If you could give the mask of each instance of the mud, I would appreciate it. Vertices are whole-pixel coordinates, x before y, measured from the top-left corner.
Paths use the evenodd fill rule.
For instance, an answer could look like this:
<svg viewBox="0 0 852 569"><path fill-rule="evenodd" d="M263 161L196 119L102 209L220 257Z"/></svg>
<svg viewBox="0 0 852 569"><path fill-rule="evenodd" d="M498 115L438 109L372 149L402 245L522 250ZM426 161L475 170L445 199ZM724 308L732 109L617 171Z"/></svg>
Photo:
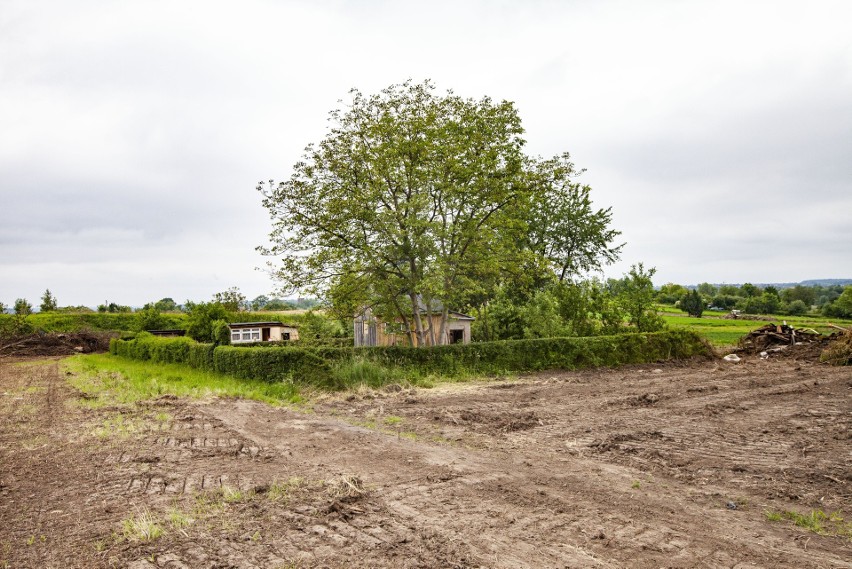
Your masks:
<svg viewBox="0 0 852 569"><path fill-rule="evenodd" d="M278 408L252 401L217 399L195 402L166 397L138 405L99 407L71 388L59 360L26 360L0 363L0 567L388 567L852 567L852 537L831 531L824 536L784 521L769 521L767 512L822 510L852 521L852 370L793 360L746 358L738 364L716 362L571 372L548 372L518 379L444 385L430 390L392 389L324 397L301 409ZM145 520L157 522L161 534L148 540L133 524Z"/></svg>

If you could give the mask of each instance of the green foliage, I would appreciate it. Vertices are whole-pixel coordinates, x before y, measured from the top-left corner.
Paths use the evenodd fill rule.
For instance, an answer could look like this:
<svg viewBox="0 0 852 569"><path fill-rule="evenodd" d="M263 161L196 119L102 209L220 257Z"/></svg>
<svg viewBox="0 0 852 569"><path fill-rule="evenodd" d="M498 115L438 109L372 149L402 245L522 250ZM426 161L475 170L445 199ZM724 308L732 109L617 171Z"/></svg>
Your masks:
<svg viewBox="0 0 852 569"><path fill-rule="evenodd" d="M681 285L672 283L667 283L661 287L656 293L655 298L658 303L665 304L673 304L682 299L683 296L689 292L686 288Z"/></svg>
<svg viewBox="0 0 852 569"><path fill-rule="evenodd" d="M153 303L153 307L160 312L173 312L179 310L179 306L177 304L171 297L165 297Z"/></svg>
<svg viewBox="0 0 852 569"><path fill-rule="evenodd" d="M298 307L293 304L289 303L277 298L273 298L265 304L263 309L269 311L281 311L292 310ZM309 308L312 306L308 306L305 308Z"/></svg>
<svg viewBox="0 0 852 569"><path fill-rule="evenodd" d="M583 172L577 171L567 154L534 163L530 169L531 182L540 186L541 191L534 195L529 208L527 237L529 248L546 259L561 283L582 274L601 270L603 266L617 260L623 245L612 246L613 241L622 233L610 228L612 216L611 208L594 210L590 196L591 188L571 180Z"/></svg>
<svg viewBox="0 0 852 569"><path fill-rule="evenodd" d="M19 298L15 300L13 309L15 314L21 316L27 316L32 314L33 308L31 304L27 300L23 298Z"/></svg>
<svg viewBox="0 0 852 569"><path fill-rule="evenodd" d="M835 301L825 306L823 312L830 316L844 318L848 318L852 317L852 286L847 286Z"/></svg>
<svg viewBox="0 0 852 569"><path fill-rule="evenodd" d="M808 306L802 300L796 299L788 304L786 307L786 313L790 315L794 315L796 316L805 314L808 310Z"/></svg>
<svg viewBox="0 0 852 569"><path fill-rule="evenodd" d="M47 288L45 292L41 298L40 311L43 312L49 312L57 310L57 300Z"/></svg>
<svg viewBox="0 0 852 569"><path fill-rule="evenodd" d="M227 312L237 312L244 309L247 305L246 297L241 293L238 287L231 287L225 291L214 294L212 304L220 304Z"/></svg>
<svg viewBox="0 0 852 569"><path fill-rule="evenodd" d="M112 302L106 302L106 300L104 304L98 305L97 311L101 313L128 313L132 311L131 306L122 305Z"/></svg>
<svg viewBox="0 0 852 569"><path fill-rule="evenodd" d="M458 344L416 349L396 346L365 348L324 348L272 347L252 349L230 346L193 345L187 338L168 339L143 335L133 340L114 340L110 347L111 353L119 356L156 362L182 362L204 369L240 378L271 382L292 381L331 390L343 389L362 381L372 385L426 376L431 374L449 377L461 377L477 374L519 372L555 368L573 369L685 358L710 354L707 345L694 333L679 330L654 333L627 334L586 338L555 338Z"/></svg>
<svg viewBox="0 0 852 569"><path fill-rule="evenodd" d="M422 301L428 307L442 304L441 320L447 322L447 309L483 303L512 268L520 268L512 278L538 280L554 269L562 279L584 270L595 270L616 258L621 247L610 245L619 233L609 228L611 210L592 208L589 187L572 182L578 173L566 153L545 161L524 155L521 121L512 102L460 98L451 92L439 97L431 83L414 84L410 81L368 97L353 89L351 103L331 113L332 128L321 142L309 145L289 181L258 185L273 222L270 247L259 250L282 260L275 275L288 290L307 290L331 300L337 316L351 316L367 305L382 320L402 319L406 328L415 330L421 346L427 332L419 307Z"/></svg>
<svg viewBox="0 0 852 569"><path fill-rule="evenodd" d="M139 331L164 329L167 322L167 319L153 306L146 307L136 313L136 324L135 329Z"/></svg>
<svg viewBox="0 0 852 569"><path fill-rule="evenodd" d="M739 288L740 292L743 296L747 298L756 296L761 293L761 289L750 283L745 283Z"/></svg>
<svg viewBox="0 0 852 569"><path fill-rule="evenodd" d="M816 303L816 291L814 287L799 285L796 286L785 289L781 292L781 297L783 301L789 304L799 299L807 308Z"/></svg>
<svg viewBox="0 0 852 569"><path fill-rule="evenodd" d="M230 344L230 329L226 320L222 319L217 319L212 322L211 327L211 334L214 344L219 345L226 345Z"/></svg>
<svg viewBox="0 0 852 569"><path fill-rule="evenodd" d="M680 298L680 308L688 313L690 316L698 318L702 316L704 308L704 301L698 290L693 290L686 293Z"/></svg>
<svg viewBox="0 0 852 569"><path fill-rule="evenodd" d="M314 310L310 310L303 315L299 324L299 343L305 345L327 345L329 340L335 338L342 338L346 336L346 332L339 321L328 318ZM347 342L353 342L349 338Z"/></svg>
<svg viewBox="0 0 852 569"><path fill-rule="evenodd" d="M214 334L214 329L213 325L215 321L220 320L228 321L228 314L224 306L218 303L188 303L187 304L188 319L187 334L190 338L200 342L216 342L217 338Z"/></svg>
<svg viewBox="0 0 852 569"><path fill-rule="evenodd" d="M718 292L718 288L709 283L704 282L699 284L697 288L699 292L705 299L709 299L715 296Z"/></svg>
<svg viewBox="0 0 852 569"><path fill-rule="evenodd" d="M712 306L714 306L725 310L729 310L733 309L736 305L739 299L737 296L735 296L724 294L719 294L712 299Z"/></svg>
<svg viewBox="0 0 852 569"><path fill-rule="evenodd" d="M623 330L624 311L618 299L596 280L556 282L548 288L534 292L528 297L509 292L508 286L497 289L495 298L477 312L478 317L471 327L474 340L495 340L554 337L559 336L588 336L614 334Z"/></svg>
<svg viewBox="0 0 852 569"><path fill-rule="evenodd" d="M610 287L615 291L631 325L641 332L646 332L659 330L664 327L664 323L657 313L654 303L654 292L652 278L656 271L653 267L646 271L642 262L631 266L630 270L622 279L610 282Z"/></svg>

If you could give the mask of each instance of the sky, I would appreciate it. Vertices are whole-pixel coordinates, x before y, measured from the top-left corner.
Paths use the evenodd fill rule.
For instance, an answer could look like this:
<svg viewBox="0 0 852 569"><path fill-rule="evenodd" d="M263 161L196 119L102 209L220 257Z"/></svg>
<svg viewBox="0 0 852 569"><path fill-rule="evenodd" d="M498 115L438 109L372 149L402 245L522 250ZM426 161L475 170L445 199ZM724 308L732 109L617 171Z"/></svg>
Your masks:
<svg viewBox="0 0 852 569"><path fill-rule="evenodd" d="M852 278L852 1L510 1L244 0L240 2L153 0L143 2L0 0L0 303L27 297L35 306L48 288L62 305L96 305L107 301L136 306L162 298L201 301L236 285L249 299L276 291L256 246L267 244L271 224L256 187L259 180L286 180L306 145L326 136L329 114L353 87L368 95L402 81L432 79L440 92L513 101L524 124L527 154L546 157L569 151L598 207L612 207L613 224L626 244L620 261L606 269L604 277L619 277L638 261L656 269L655 283L790 282L819 278Z"/></svg>

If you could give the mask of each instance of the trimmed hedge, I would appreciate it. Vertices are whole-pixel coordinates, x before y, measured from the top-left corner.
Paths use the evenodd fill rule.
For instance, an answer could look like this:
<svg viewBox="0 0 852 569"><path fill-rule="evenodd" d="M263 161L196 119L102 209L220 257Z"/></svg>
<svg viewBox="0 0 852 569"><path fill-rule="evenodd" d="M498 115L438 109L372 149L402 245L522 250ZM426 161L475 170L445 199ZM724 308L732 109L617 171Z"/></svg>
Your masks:
<svg viewBox="0 0 852 569"><path fill-rule="evenodd" d="M713 350L697 333L684 330L670 330L662 332L593 337L514 340L417 348L391 346L387 347L345 348L323 347L308 348L285 346L258 349L197 343L187 338L163 338L151 336L141 336L133 340L112 340L109 352L123 357L167 363L184 363L193 367L227 374L246 379L258 379L272 382L290 379L330 389L340 389L343 385L335 372L335 366L365 360L386 367L447 376L469 373L491 373L524 372L555 368L572 369L614 366L711 355Z"/></svg>

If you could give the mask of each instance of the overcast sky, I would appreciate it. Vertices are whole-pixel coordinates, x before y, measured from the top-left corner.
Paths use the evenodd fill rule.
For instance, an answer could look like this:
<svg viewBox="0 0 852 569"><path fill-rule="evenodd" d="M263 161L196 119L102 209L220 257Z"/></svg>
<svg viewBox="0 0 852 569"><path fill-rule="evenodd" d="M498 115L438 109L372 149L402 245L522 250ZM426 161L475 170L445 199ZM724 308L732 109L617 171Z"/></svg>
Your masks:
<svg viewBox="0 0 852 569"><path fill-rule="evenodd" d="M547 156L568 151L592 188L596 206L613 208L614 224L627 243L622 259L605 273L617 278L638 260L657 268L656 283L767 282L852 276L852 1L643 1L248 1L0 1L0 302L26 297L35 305L48 287L62 305L96 305L107 300L136 306L162 298L209 300L212 294L237 285L250 299L275 289L254 247L265 243L271 226L255 187L259 180L287 178L306 145L325 136L328 114L353 86L368 94L402 81L432 79L440 91L515 101L525 127L528 154Z"/></svg>

